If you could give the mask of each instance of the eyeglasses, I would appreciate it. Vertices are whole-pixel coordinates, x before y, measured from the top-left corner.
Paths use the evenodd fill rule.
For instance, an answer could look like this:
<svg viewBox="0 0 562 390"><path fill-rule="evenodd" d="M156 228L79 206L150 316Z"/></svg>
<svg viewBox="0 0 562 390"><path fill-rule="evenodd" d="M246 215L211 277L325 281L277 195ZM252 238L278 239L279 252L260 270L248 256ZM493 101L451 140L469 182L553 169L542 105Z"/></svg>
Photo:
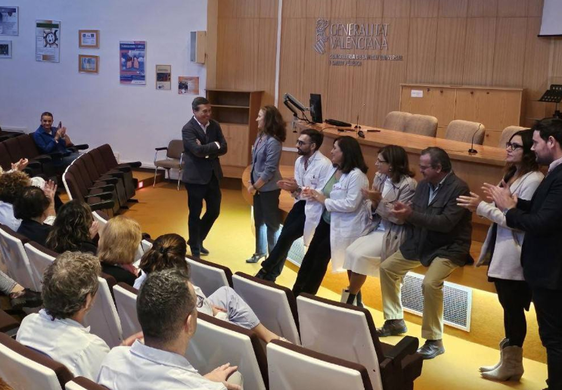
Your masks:
<svg viewBox="0 0 562 390"><path fill-rule="evenodd" d="M303 141L299 140L297 140L297 145L301 146L308 145L311 143L307 143Z"/></svg>
<svg viewBox="0 0 562 390"><path fill-rule="evenodd" d="M524 146L516 143L508 142L506 142L506 149L508 149L512 151L514 151L521 148L522 149L523 147Z"/></svg>

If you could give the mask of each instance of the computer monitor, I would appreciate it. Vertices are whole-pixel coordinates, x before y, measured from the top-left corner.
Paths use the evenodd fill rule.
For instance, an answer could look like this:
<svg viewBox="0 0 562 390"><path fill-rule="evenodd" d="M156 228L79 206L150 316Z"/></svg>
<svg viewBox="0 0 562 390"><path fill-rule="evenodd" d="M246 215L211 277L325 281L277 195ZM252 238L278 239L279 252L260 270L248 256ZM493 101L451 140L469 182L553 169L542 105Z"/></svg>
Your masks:
<svg viewBox="0 0 562 390"><path fill-rule="evenodd" d="M322 123L323 121L322 110L321 99L321 95L319 94L310 94L310 109L312 121L316 123Z"/></svg>

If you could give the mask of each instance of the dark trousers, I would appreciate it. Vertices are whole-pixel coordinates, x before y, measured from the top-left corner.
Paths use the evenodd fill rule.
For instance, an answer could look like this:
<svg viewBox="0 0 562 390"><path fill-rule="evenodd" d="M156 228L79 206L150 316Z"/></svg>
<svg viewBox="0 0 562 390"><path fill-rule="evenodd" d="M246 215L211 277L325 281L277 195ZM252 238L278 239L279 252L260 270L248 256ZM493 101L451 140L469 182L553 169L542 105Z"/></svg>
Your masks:
<svg viewBox="0 0 562 390"><path fill-rule="evenodd" d="M316 294L321 284L331 257L330 234L330 225L322 219L317 227L314 235L307 252L300 267L295 283L292 290L295 296L305 293Z"/></svg>
<svg viewBox="0 0 562 390"><path fill-rule="evenodd" d="M221 193L218 178L213 174L211 180L208 184L198 184L184 183L188 194L188 200L189 216L188 220L189 238L188 243L195 255L199 255L200 247L207 236L215 221L218 217L220 213ZM206 211L201 219L201 214L204 200L206 204Z"/></svg>
<svg viewBox="0 0 562 390"><path fill-rule="evenodd" d="M302 200L295 203L284 222L280 235L275 246L266 259L262 262L261 266L264 274L263 279L271 281L275 281L282 271L289 251L294 241L303 236L305 221L305 209L306 201Z"/></svg>
<svg viewBox="0 0 562 390"><path fill-rule="evenodd" d="M262 254L271 253L276 243L281 222L281 218L279 208L279 203L280 189L276 190L263 192L256 192L253 198L254 217L256 244L255 254Z"/></svg>
<svg viewBox="0 0 562 390"><path fill-rule="evenodd" d="M528 310L531 300L531 292L530 288L526 282L522 281L498 279L494 279L495 285L499 300L504 312L504 322L505 336L509 341L509 345L522 347L527 333L527 325L525 315L525 310Z"/></svg>
<svg viewBox="0 0 562 390"><path fill-rule="evenodd" d="M533 287L532 289L533 301L536 311L540 337L542 342L546 349L547 353L548 379L548 390L562 390L562 290L551 290Z"/></svg>

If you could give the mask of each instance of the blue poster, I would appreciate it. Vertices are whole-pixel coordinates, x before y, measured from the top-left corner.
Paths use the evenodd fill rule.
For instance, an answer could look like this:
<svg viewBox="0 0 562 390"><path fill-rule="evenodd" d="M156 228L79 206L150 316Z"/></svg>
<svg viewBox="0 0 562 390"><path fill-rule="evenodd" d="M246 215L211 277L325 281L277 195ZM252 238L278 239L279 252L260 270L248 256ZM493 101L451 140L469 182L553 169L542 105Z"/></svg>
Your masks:
<svg viewBox="0 0 562 390"><path fill-rule="evenodd" d="M124 42L120 42L120 83L125 84L146 85L146 80L145 69L146 41L128 41Z"/></svg>

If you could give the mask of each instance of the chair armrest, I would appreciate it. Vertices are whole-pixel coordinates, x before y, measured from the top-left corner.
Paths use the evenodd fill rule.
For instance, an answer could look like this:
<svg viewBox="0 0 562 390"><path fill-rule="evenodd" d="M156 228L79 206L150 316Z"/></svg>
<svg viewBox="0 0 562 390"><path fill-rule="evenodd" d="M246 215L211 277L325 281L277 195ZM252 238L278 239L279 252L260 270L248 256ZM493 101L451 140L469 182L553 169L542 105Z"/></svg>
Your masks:
<svg viewBox="0 0 562 390"><path fill-rule="evenodd" d="M59 159L67 155L66 153L56 152L53 152L48 154L53 159Z"/></svg>
<svg viewBox="0 0 562 390"><path fill-rule="evenodd" d="M87 144L80 144L76 145L72 145L67 149L73 149L77 151L80 150L85 150L89 148L89 145Z"/></svg>
<svg viewBox="0 0 562 390"><path fill-rule="evenodd" d="M124 173L120 171L115 169L112 169L103 174L106 175L108 175L113 177L118 178L120 179L124 177Z"/></svg>
<svg viewBox="0 0 562 390"><path fill-rule="evenodd" d="M165 150L169 150L168 149L167 147L159 147L154 149L157 151Z"/></svg>
<svg viewBox="0 0 562 390"><path fill-rule="evenodd" d="M88 188L88 191L94 190L95 189L99 189L104 191L102 192L112 192L115 190L115 186L111 184L106 184L108 185L98 185Z"/></svg>
<svg viewBox="0 0 562 390"><path fill-rule="evenodd" d="M34 160L30 160L27 165L28 168L35 169L33 168L37 169L41 167L42 163L40 161L36 161L34 158Z"/></svg>
<svg viewBox="0 0 562 390"><path fill-rule="evenodd" d="M88 199L94 197L98 197L105 200L109 199L113 199L113 192L100 192L102 193L93 194L89 194L84 196L85 199ZM112 204L114 203L112 200Z"/></svg>
<svg viewBox="0 0 562 390"><path fill-rule="evenodd" d="M90 207L92 211L103 210L108 209L112 209L115 202L108 200L100 202L92 203L87 204L90 206Z"/></svg>
<svg viewBox="0 0 562 390"><path fill-rule="evenodd" d="M120 165L112 168L122 172L131 172L132 170L132 168L128 166L122 166Z"/></svg>
<svg viewBox="0 0 562 390"><path fill-rule="evenodd" d="M386 357L396 362L402 362L403 358L409 355L416 353L419 345L419 341L417 338L410 336L405 336L401 341L392 348L389 352L385 354Z"/></svg>
<svg viewBox="0 0 562 390"><path fill-rule="evenodd" d="M122 167L120 166L134 168L138 168L142 166L142 163L139 161L135 161L137 162L129 162L120 164L119 163L117 167Z"/></svg>
<svg viewBox="0 0 562 390"><path fill-rule="evenodd" d="M44 155L40 155L33 158L33 160L35 160L41 163L41 164L46 163L52 161L52 157L51 155L47 155L43 154Z"/></svg>
<svg viewBox="0 0 562 390"><path fill-rule="evenodd" d="M115 177L105 177L101 176L97 181L99 181L105 183L114 185L118 183L119 182L119 178Z"/></svg>

